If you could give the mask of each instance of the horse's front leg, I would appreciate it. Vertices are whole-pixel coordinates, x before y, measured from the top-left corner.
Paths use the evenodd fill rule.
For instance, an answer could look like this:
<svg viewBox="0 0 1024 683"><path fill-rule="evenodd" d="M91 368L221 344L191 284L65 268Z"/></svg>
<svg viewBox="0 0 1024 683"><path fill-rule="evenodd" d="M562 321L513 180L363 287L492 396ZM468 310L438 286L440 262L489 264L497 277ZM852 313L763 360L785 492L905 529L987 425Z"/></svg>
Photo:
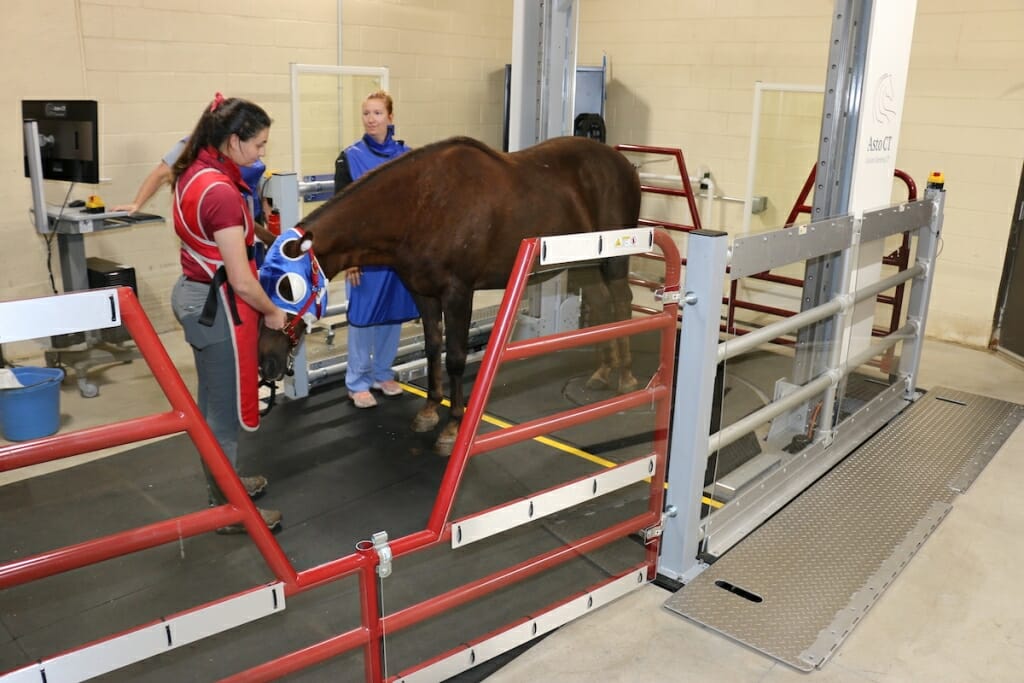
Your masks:
<svg viewBox="0 0 1024 683"><path fill-rule="evenodd" d="M424 334L424 344L427 361L428 392L425 404L417 414L412 425L412 431L420 433L429 431L435 428L439 421L439 409L443 397L440 360L442 332L441 327L441 308L440 301L436 299L416 296L415 299L420 312Z"/></svg>
<svg viewBox="0 0 1024 683"><path fill-rule="evenodd" d="M625 275L628 275L628 259L627 268L624 274L613 270L613 275L623 275L614 277L607 283L614 313L613 317L615 321L629 320L632 316L632 304L633 294ZM616 350L616 360L618 364L618 393L623 394L633 391L640 385L632 371L631 338L626 336L615 340Z"/></svg>
<svg viewBox="0 0 1024 683"><path fill-rule="evenodd" d="M468 341L472 310L472 291L452 295L444 304L446 356L446 368L449 376L450 410L449 420L438 437L435 447L438 452L446 455L451 453L464 414L465 404L463 381L468 351Z"/></svg>

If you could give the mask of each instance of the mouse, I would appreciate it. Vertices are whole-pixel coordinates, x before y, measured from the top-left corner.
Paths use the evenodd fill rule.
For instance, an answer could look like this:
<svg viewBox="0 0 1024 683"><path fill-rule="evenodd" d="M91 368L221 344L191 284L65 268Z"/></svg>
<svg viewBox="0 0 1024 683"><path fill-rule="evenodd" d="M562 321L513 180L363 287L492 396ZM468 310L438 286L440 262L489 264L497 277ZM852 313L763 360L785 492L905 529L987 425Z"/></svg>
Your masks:
<svg viewBox="0 0 1024 683"><path fill-rule="evenodd" d="M71 208L79 208L84 207L86 203L85 200L77 199L72 201L67 205Z"/></svg>

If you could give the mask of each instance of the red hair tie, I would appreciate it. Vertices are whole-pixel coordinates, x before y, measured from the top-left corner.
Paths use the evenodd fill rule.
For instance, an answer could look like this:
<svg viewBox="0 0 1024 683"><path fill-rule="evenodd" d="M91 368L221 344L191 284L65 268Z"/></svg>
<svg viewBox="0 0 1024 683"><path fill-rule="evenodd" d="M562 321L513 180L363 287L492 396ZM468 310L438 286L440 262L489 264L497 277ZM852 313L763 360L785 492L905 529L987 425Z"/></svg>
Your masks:
<svg viewBox="0 0 1024 683"><path fill-rule="evenodd" d="M214 112L225 100L224 96L220 92L216 92L215 96L210 106L209 111Z"/></svg>

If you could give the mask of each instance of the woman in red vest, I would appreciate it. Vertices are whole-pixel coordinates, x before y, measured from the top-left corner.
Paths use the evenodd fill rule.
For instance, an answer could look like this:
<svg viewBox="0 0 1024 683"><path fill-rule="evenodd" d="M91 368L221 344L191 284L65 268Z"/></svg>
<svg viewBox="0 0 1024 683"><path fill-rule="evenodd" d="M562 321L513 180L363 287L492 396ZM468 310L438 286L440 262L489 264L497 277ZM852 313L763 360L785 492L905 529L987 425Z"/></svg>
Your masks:
<svg viewBox="0 0 1024 683"><path fill-rule="evenodd" d="M271 329L280 329L286 324L286 313L272 303L257 280L253 257L254 229L252 213L243 195L246 189L239 167L252 164L264 156L271 120L263 108L246 100L218 95L203 113L172 170L174 226L181 243L182 274L172 291L172 307L194 352L198 379L197 404L236 472L239 429L255 430L259 424L257 342L260 320ZM245 476L240 479L252 498L262 493L268 484L264 476ZM211 506L225 503L225 499L207 471ZM270 529L280 525L281 515L277 510L259 510ZM245 528L240 524L218 529L219 533L242 533Z"/></svg>

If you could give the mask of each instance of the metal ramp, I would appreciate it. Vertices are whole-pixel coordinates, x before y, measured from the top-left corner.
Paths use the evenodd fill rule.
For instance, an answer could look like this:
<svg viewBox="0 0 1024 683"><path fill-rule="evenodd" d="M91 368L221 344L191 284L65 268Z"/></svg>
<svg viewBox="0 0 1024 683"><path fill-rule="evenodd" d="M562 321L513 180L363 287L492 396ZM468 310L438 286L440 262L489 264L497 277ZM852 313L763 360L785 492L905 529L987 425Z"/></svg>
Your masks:
<svg viewBox="0 0 1024 683"><path fill-rule="evenodd" d="M964 493L1024 417L1024 406L939 387L929 392L778 513L665 602L665 607L805 672L823 665L948 513L957 494Z"/></svg>

